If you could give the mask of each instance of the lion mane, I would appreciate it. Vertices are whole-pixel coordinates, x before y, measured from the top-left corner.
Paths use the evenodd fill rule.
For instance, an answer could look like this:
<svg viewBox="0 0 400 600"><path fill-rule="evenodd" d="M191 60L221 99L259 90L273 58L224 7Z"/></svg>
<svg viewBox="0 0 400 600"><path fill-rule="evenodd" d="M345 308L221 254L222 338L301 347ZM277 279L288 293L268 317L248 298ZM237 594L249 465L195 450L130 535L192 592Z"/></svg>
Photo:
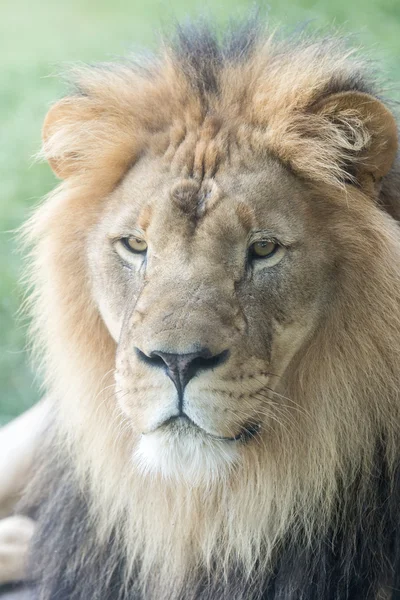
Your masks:
<svg viewBox="0 0 400 600"><path fill-rule="evenodd" d="M399 566L400 306L399 170L396 163L397 131L393 116L382 101L370 69L338 39L268 35L254 22L231 29L222 40L206 25L182 27L154 58L78 68L72 73L75 89L51 109L45 121L43 155L63 182L42 204L26 226L25 237L33 249L30 270L33 283L32 301L34 350L41 359L54 411L23 508L38 519L38 529L31 553L31 575L39 600L183 599L188 600L363 600L397 596L400 585ZM289 415L262 444L250 443L245 465L238 473L202 484L149 476L132 468L128 458L132 435L112 395L116 347L94 301L88 268L86 244L113 190L142 156L149 152L187 164L188 156L178 150L189 132L196 132L198 142L186 176L198 181L206 172L211 179L235 143L245 161L272 156L289 172L318 192L318 199L309 211L320 210L327 228L334 212L334 232L347 252L336 277L326 316L288 366L285 387Z"/></svg>

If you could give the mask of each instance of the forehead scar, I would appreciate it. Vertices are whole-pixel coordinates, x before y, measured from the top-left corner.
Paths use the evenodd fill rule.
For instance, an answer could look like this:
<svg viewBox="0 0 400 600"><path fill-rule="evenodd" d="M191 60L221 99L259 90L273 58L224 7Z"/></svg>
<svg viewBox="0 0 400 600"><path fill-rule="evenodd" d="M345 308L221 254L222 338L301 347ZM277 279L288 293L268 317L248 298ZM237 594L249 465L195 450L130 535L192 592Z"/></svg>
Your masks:
<svg viewBox="0 0 400 600"><path fill-rule="evenodd" d="M182 212L193 218L196 216L197 207L199 200L200 183L193 179L181 179L173 185L170 191L170 197L175 206Z"/></svg>

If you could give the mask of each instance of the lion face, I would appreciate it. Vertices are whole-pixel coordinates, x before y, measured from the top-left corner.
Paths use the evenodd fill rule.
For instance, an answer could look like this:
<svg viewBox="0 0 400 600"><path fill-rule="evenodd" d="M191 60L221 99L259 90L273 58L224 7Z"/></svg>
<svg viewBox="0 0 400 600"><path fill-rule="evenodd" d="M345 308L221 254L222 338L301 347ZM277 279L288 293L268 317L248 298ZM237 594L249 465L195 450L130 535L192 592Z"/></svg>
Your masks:
<svg viewBox="0 0 400 600"><path fill-rule="evenodd" d="M329 290L334 255L327 231L315 236L314 216L309 209L311 190L274 159L257 163L249 170L223 163L213 178L198 180L186 178L174 169L174 165L155 157L141 159L107 200L107 208L89 241L89 260L95 296L102 316L117 345L115 377L119 404L131 427L135 441L135 460L145 470L168 476L179 473L192 480L226 473L250 445L259 444L263 437L274 435L274 423L284 420L288 400L279 394L288 365L316 326L323 313L324 299Z"/></svg>

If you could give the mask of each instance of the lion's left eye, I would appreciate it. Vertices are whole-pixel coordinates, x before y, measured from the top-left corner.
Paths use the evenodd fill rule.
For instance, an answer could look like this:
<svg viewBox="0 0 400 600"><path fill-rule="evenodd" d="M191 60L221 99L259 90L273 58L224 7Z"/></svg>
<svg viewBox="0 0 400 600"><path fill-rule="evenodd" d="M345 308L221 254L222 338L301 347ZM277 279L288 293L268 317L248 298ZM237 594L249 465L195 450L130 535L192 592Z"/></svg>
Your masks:
<svg viewBox="0 0 400 600"><path fill-rule="evenodd" d="M250 256L254 258L265 258L272 257L280 247L279 244L273 241L264 240L253 243L250 247Z"/></svg>

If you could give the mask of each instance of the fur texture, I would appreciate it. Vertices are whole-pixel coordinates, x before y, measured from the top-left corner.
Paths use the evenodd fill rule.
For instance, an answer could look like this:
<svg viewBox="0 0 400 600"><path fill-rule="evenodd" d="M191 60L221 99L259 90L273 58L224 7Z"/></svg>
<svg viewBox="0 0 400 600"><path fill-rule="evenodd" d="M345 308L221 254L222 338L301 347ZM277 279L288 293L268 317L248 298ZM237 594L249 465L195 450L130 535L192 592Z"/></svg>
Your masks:
<svg viewBox="0 0 400 600"><path fill-rule="evenodd" d="M384 588L399 588L399 455L400 261L398 168L393 166L398 138L393 117L380 101L362 63L335 40L284 40L266 36L253 23L231 32L221 44L208 28L179 29L177 41L152 60L79 69L74 75L76 92L53 107L45 123L43 154L64 181L36 213L25 230L33 246L33 340L42 360L55 412L42 465L26 501L40 521L32 556L32 569L40 600L132 599L239 600L376 600ZM153 365L144 364L154 348L169 348L168 352L193 352L193 342L206 340L214 356L229 348L229 360L187 385L191 419L209 433L161 429L155 470L139 437L166 410L173 384ZM268 223L290 222L290 232L299 242L281 242L275 263L254 265L251 291L239 260L224 245L224 239L248 240L263 205ZM140 232L155 249L145 269L118 245L126 269L121 274L104 241L116 213L136 207ZM237 436L241 440L227 458L212 439ZM168 247L162 269L154 261ZM145 467L131 458L142 451ZM182 447L190 457L178 464ZM301 257L301 244L307 244L307 260ZM159 242L151 240L158 222Z"/></svg>

